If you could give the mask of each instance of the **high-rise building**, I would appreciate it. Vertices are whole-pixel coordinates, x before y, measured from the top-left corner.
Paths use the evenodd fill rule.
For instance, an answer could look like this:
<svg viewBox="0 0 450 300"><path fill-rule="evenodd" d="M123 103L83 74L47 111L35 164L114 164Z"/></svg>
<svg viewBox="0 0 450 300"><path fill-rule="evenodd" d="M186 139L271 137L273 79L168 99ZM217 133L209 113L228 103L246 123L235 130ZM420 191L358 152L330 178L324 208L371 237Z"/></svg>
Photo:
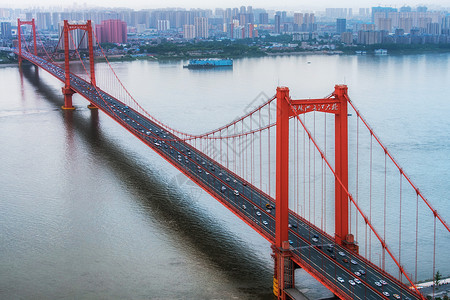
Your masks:
<svg viewBox="0 0 450 300"><path fill-rule="evenodd" d="M379 15L379 18L386 18L388 13L391 12L397 12L397 10L396 8L388 7L383 7L377 6L379 7L372 7L372 22L375 22L375 16L377 13L381 13L385 15Z"/></svg>
<svg viewBox="0 0 450 300"><path fill-rule="evenodd" d="M157 30L160 31L166 31L170 29L170 21L168 20L158 20L157 25Z"/></svg>
<svg viewBox="0 0 450 300"><path fill-rule="evenodd" d="M353 44L353 33L351 32L342 32L341 35L341 42L345 44L349 45Z"/></svg>
<svg viewBox="0 0 450 300"><path fill-rule="evenodd" d="M439 35L441 30L440 28L440 24L438 23L428 23L427 26L427 34L435 35Z"/></svg>
<svg viewBox="0 0 450 300"><path fill-rule="evenodd" d="M427 7L425 6L418 6L417 8L417 12L427 12Z"/></svg>
<svg viewBox="0 0 450 300"><path fill-rule="evenodd" d="M274 29L275 33L279 34L281 31L281 15L279 14L277 14L274 16L275 20L275 24Z"/></svg>
<svg viewBox="0 0 450 300"><path fill-rule="evenodd" d="M195 37L195 26L193 25L184 25L183 28L183 38L188 39L194 39Z"/></svg>
<svg viewBox="0 0 450 300"><path fill-rule="evenodd" d="M389 32L393 31L392 30L392 19L390 18L379 18L378 20L378 24L377 29Z"/></svg>
<svg viewBox="0 0 450 300"><path fill-rule="evenodd" d="M95 27L95 31L97 38L100 43L127 43L127 24L123 21L115 19L110 20L105 20Z"/></svg>
<svg viewBox="0 0 450 300"><path fill-rule="evenodd" d="M411 12L412 10L410 6L404 6L400 8L400 12Z"/></svg>
<svg viewBox="0 0 450 300"><path fill-rule="evenodd" d="M196 38L207 38L209 37L208 24L208 18L204 17L196 17L194 18L195 34Z"/></svg>
<svg viewBox="0 0 450 300"><path fill-rule="evenodd" d="M36 25L39 31L40 30L46 30L50 29L51 25L51 16L50 12L37 12L36 15Z"/></svg>
<svg viewBox="0 0 450 300"><path fill-rule="evenodd" d="M260 13L259 16L259 24L268 24L269 22L268 17L268 13L263 12L265 13Z"/></svg>
<svg viewBox="0 0 450 300"><path fill-rule="evenodd" d="M399 23L399 28L404 30L406 33L410 33L411 30L413 26L413 19L411 18L400 18Z"/></svg>
<svg viewBox="0 0 450 300"><path fill-rule="evenodd" d="M295 24L300 28L303 23L303 13L294 13L294 24Z"/></svg>
<svg viewBox="0 0 450 300"><path fill-rule="evenodd" d="M337 18L339 19L336 19L336 31L339 35L340 34L346 31L346 19L341 18Z"/></svg>
<svg viewBox="0 0 450 300"><path fill-rule="evenodd" d="M8 39L12 37L11 28L11 23L9 22L1 22L0 24L1 30L1 34L2 38Z"/></svg>
<svg viewBox="0 0 450 300"><path fill-rule="evenodd" d="M283 23L287 22L287 13L286 11L282 11L281 14L281 22Z"/></svg>

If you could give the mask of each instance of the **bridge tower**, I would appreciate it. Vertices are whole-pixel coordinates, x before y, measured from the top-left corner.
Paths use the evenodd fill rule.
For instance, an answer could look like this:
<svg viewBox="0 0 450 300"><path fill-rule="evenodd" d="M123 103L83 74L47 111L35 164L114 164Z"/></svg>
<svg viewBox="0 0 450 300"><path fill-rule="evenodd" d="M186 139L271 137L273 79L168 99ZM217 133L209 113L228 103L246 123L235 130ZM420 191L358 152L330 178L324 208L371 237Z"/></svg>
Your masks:
<svg viewBox="0 0 450 300"><path fill-rule="evenodd" d="M332 97L323 99L292 100L289 95L289 89L285 87L277 87L276 147L276 210L275 243L273 247L275 261L274 268L274 294L280 299L286 299L285 289L294 288L294 264L290 258L288 231L289 200L289 118L294 116L313 111L317 111L335 114L335 171L336 175L335 182L335 242L357 252L358 248L354 241L353 235L349 234L348 228L349 216L348 211L349 199L347 194L348 188L348 138L347 85L336 85Z"/></svg>
<svg viewBox="0 0 450 300"><path fill-rule="evenodd" d="M32 26L33 38L33 44L34 52L33 50L34 55L37 55L36 33L35 21L34 18L30 21L21 21L19 17L18 20L18 33L17 31L18 37L18 48L19 54L18 58L19 66L23 65L22 64L22 36L21 25L30 25Z"/></svg>
<svg viewBox="0 0 450 300"><path fill-rule="evenodd" d="M64 94L64 104L63 109L74 109L72 102L72 95L76 92L71 88L70 81L70 73L69 52L70 48L69 39L69 33L70 31L78 29L86 31L88 36L88 46L90 66L90 73L91 83L94 87L96 85L95 76L94 62L93 45L93 33L92 29L91 20L89 20L84 24L71 24L66 20L64 20L64 27L63 31L64 37L65 68L65 85L62 89L62 93ZM88 108L97 108L93 105L89 105ZM73 45L75 49L78 45ZM73 39L71 44L74 44Z"/></svg>

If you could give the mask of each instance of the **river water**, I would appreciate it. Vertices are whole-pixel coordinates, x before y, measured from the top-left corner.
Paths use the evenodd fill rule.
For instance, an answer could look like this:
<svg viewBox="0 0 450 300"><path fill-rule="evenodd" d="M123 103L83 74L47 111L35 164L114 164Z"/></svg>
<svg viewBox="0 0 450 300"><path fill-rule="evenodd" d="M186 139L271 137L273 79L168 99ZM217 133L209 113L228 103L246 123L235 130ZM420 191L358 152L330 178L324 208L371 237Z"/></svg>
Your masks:
<svg viewBox="0 0 450 300"><path fill-rule="evenodd" d="M35 72L33 67L24 66L21 73L17 67L0 67L0 299L50 298L155 299L271 299L272 271L270 244L207 194L195 186L170 165L102 113L90 112L81 96L74 95L75 112L62 112L61 83L43 71ZM400 163L446 220L450 220L449 181L447 177L450 172L450 54L445 54L368 56L291 56L237 59L230 70L190 70L182 68L182 62L133 61L113 64L118 75L135 98L156 117L176 128L195 133L218 127L241 115L262 98L275 94L276 86L289 86L293 98L323 97L333 91L336 83L348 84L350 96ZM98 79L108 70L106 64L98 63L96 69ZM448 248L450 242L447 235L442 245ZM440 272L450 276L449 267Z"/></svg>

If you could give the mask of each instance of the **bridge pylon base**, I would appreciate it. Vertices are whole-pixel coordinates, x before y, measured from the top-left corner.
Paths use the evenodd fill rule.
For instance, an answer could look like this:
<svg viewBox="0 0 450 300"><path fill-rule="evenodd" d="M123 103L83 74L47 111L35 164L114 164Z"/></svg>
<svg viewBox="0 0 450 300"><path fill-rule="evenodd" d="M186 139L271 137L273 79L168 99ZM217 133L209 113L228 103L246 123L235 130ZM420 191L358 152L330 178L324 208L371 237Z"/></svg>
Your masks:
<svg viewBox="0 0 450 300"><path fill-rule="evenodd" d="M294 269L295 268L294 263L291 258L290 246L288 241L285 241L280 249L274 245L272 245L273 254L272 255L274 259L274 269L273 288L273 292L276 297L283 300L290 299L284 291L287 289L294 288L295 284Z"/></svg>
<svg viewBox="0 0 450 300"><path fill-rule="evenodd" d="M359 247L355 241L354 238L353 234L348 234L345 239L345 240L342 241L342 246L343 246L348 249L356 253L359 253Z"/></svg>
<svg viewBox="0 0 450 300"><path fill-rule="evenodd" d="M72 95L76 92L69 87L70 88L63 87L62 90L62 92L64 96L64 106L62 106L62 109L67 110L72 110L76 108L72 105Z"/></svg>

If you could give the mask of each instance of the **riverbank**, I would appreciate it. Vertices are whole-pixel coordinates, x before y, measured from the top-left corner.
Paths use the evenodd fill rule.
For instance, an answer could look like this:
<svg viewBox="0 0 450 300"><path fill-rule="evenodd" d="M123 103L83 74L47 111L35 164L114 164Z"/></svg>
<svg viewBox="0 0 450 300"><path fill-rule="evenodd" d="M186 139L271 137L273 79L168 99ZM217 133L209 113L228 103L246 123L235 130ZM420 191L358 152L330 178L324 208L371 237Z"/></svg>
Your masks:
<svg viewBox="0 0 450 300"><path fill-rule="evenodd" d="M106 55L109 62L121 62L141 60L151 60L155 61L159 60L163 61L174 60L178 61L181 60L197 59L202 58L230 58L232 59L271 56L294 56L317 55L375 55L374 50L382 48L387 50L387 55L412 55L438 53L450 53L450 47L388 47L384 48L380 45L376 46L372 45L367 47L360 47L346 48L338 50L304 50L300 51L296 50L290 51L262 51L233 54L227 55L215 53L216 54L207 53L196 55L176 54L172 53L168 54L130 54ZM17 62L7 61L9 62L0 62L0 67L9 67L16 66ZM104 62L107 60L103 57L95 57L96 62ZM365 54L356 54L356 51L365 51ZM76 61L71 61L71 63L76 63ZM62 63L65 61L56 61Z"/></svg>

